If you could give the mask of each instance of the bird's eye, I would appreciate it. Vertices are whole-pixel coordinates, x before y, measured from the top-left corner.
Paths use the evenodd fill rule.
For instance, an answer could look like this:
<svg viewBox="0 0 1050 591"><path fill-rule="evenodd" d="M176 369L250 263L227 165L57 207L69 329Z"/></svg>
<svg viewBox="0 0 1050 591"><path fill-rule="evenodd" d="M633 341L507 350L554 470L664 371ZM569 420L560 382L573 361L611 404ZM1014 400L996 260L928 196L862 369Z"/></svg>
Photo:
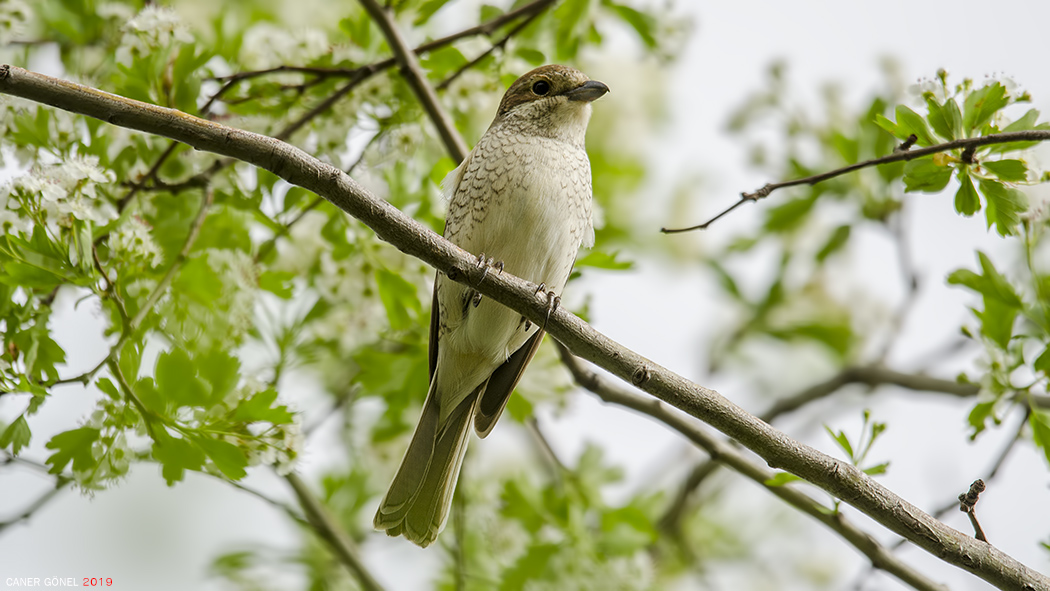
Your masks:
<svg viewBox="0 0 1050 591"><path fill-rule="evenodd" d="M539 80L533 84L532 89L535 95L543 96L547 95L551 89L550 83L544 80Z"/></svg>

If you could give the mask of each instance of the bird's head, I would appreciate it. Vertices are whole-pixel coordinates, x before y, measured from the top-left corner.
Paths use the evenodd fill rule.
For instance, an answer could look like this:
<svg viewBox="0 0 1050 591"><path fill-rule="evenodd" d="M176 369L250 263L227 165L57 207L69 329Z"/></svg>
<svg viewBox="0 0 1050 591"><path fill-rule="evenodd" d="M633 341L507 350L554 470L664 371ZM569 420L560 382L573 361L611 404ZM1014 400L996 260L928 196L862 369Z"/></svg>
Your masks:
<svg viewBox="0 0 1050 591"><path fill-rule="evenodd" d="M591 80L580 71L570 67L558 65L547 65L535 69L521 76L509 87L500 104L494 124L512 125L521 132L564 140L582 145L585 131L591 112L590 103L610 91L603 82Z"/></svg>

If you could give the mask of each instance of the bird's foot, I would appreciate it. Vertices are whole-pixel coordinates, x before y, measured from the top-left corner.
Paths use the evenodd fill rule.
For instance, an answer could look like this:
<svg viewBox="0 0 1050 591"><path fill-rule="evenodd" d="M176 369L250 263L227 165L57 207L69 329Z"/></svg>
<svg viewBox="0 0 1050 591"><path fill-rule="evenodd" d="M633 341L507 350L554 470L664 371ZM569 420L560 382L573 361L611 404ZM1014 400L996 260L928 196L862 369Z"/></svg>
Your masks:
<svg viewBox="0 0 1050 591"><path fill-rule="evenodd" d="M477 257L477 266L482 269L482 276L478 283L484 281L490 269L495 269L498 274L502 274L504 267L504 262L495 260L494 257L486 257L485 253L480 253ZM475 291L470 301L473 307L477 307L482 302L482 295Z"/></svg>
<svg viewBox="0 0 1050 591"><path fill-rule="evenodd" d="M536 296L545 291L547 296L547 309L544 322L541 329L545 330L547 324L551 315L560 306L560 298L553 290L547 291L544 283L540 283L535 291Z"/></svg>

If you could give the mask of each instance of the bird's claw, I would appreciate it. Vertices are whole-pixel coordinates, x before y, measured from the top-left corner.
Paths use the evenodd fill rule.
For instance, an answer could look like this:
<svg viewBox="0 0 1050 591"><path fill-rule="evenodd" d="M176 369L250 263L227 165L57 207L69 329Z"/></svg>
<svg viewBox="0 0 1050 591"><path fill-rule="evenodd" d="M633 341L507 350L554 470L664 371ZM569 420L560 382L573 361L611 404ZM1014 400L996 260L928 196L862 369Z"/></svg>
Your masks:
<svg viewBox="0 0 1050 591"><path fill-rule="evenodd" d="M504 262L495 260L494 257L486 257L485 253L480 253L477 257L477 267L482 269L482 275L478 282L481 283L486 278L490 268L496 269L497 273L501 275L504 269ZM476 291L471 300L473 307L477 307L482 300L482 295Z"/></svg>
<svg viewBox="0 0 1050 591"><path fill-rule="evenodd" d="M548 305L542 329L546 330L546 326L552 313L557 310L560 304L560 297L556 295L553 291L547 291Z"/></svg>
<svg viewBox="0 0 1050 591"><path fill-rule="evenodd" d="M544 322L541 328L545 330L547 324L552 313L557 310L560 304L560 297L553 291L547 291L545 283L541 283L537 287L534 293L537 295L545 291L547 296L547 309ZM526 318L526 331L532 325Z"/></svg>

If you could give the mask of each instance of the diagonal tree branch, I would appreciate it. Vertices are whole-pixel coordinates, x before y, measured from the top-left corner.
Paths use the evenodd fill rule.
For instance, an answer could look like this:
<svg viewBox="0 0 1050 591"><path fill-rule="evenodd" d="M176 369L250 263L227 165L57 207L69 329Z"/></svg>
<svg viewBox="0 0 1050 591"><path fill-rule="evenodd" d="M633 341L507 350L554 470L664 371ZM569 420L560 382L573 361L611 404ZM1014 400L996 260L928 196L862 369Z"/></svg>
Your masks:
<svg viewBox="0 0 1050 591"><path fill-rule="evenodd" d="M994 134L978 137L961 139L913 150L899 150L887 156L871 159L815 175L776 183L770 183L751 193L743 192L738 201L702 224L680 228L661 228L662 233L681 233L696 230L703 230L744 203L757 201L768 196L775 190L800 185L814 185L827 180L865 168L903 161L908 161L938 153L958 149L971 150L980 147L995 144L1050 141L1050 130L1027 130Z"/></svg>
<svg viewBox="0 0 1050 591"><path fill-rule="evenodd" d="M441 105L434 89L428 82L415 54L408 46L397 27L390 12L379 5L376 0L359 0L382 31L401 69L403 75L437 129L438 133L454 161L458 163L465 159L469 151L466 143L460 135L448 114Z"/></svg>
<svg viewBox="0 0 1050 591"><path fill-rule="evenodd" d="M274 138L220 125L171 109L155 106L3 64L0 68L0 93L17 96L133 129L161 135L267 169L287 181L317 193L373 229L380 238L446 274L451 279L468 285L539 324L545 322L549 333L578 356L597 365L659 399L707 423L761 456L771 467L783 469L804 478L931 553L1003 589L1050 588L1050 579L991 545L979 541L941 523L852 466L794 440L724 398L713 390L697 385L606 337L562 307L550 313L546 297L537 294L536 286L510 275L486 273L475 264L476 258L372 194L340 170Z"/></svg>
<svg viewBox="0 0 1050 591"><path fill-rule="evenodd" d="M671 427L708 453L713 461L726 466L761 485L777 497L829 527L870 559L874 568L881 568L916 589L927 591L947 591L946 587L929 579L925 575L904 563L887 548L878 543L874 538L852 523L841 512L833 512L791 485L773 486L766 483L774 476L774 472L755 463L730 444L711 435L690 418L658 401L642 396L619 384L615 384L603 379L570 354L564 347L559 347L562 359L579 385L595 394L605 402L623 406L649 416Z"/></svg>
<svg viewBox="0 0 1050 591"><path fill-rule="evenodd" d="M313 525L314 529L338 557L343 564L347 566L365 591L382 591L383 587L374 579L358 555L358 551L343 529L328 512L305 483L294 472L284 477L295 493L309 522Z"/></svg>

